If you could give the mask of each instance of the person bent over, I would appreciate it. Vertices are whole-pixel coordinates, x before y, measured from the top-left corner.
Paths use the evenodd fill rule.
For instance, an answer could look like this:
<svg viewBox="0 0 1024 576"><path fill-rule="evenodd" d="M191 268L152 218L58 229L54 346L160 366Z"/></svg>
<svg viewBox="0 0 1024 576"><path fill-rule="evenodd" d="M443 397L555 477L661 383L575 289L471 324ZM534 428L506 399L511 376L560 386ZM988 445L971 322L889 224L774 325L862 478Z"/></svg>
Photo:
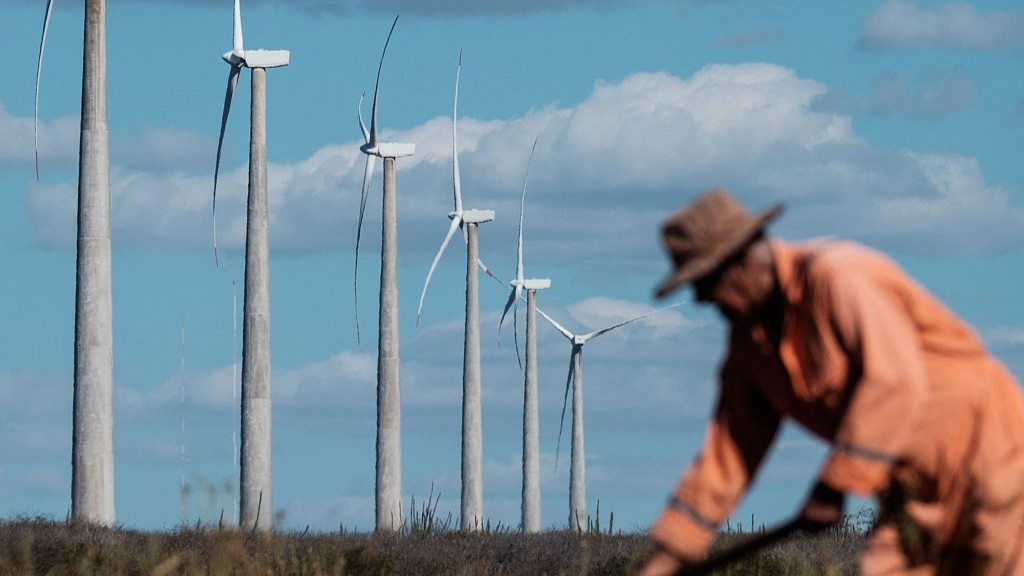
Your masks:
<svg viewBox="0 0 1024 576"><path fill-rule="evenodd" d="M671 574L702 559L723 522L744 493L786 416L831 444L831 451L800 514L806 529L824 528L841 521L845 492L877 498L881 508L860 560L860 575L934 574L1024 576L1024 400L1018 382L985 348L975 332L885 255L848 241L785 242L768 238L765 226L781 213L781 205L752 216L725 190L711 190L669 218L663 225L663 240L675 269L656 291L659 297L692 283L698 301L716 306L730 326L729 349L720 370L718 402L700 453L684 473L669 502L650 529L657 549L640 569L637 576Z"/></svg>

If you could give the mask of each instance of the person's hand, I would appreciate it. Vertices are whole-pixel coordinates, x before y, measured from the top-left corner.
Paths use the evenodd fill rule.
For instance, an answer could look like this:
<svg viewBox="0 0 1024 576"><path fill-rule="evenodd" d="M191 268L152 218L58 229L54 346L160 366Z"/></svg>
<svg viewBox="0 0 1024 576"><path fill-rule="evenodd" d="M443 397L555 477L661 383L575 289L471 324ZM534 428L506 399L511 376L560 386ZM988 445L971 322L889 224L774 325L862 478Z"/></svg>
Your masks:
<svg viewBox="0 0 1024 576"><path fill-rule="evenodd" d="M845 500L844 494L819 481L814 488L799 514L803 524L802 529L816 531L826 529L841 522L843 515Z"/></svg>
<svg viewBox="0 0 1024 576"><path fill-rule="evenodd" d="M673 576L682 569L684 565L683 561L662 548L658 547L655 551L645 562L643 566L636 572L635 576Z"/></svg>

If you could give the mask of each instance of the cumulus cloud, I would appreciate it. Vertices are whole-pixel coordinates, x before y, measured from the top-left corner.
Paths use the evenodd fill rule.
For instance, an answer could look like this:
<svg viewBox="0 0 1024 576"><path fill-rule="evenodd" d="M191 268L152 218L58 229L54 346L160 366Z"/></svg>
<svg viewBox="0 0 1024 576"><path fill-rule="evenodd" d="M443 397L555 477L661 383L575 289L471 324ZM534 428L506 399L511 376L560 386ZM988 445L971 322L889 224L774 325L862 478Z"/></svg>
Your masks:
<svg viewBox="0 0 1024 576"><path fill-rule="evenodd" d="M75 116L56 119L49 122L41 120L39 124L39 141L41 170L51 167L67 168L76 164L78 157L78 146L80 123L79 118ZM0 141L0 166L31 165L34 161L33 117L18 117L11 114L0 101L0 134L5 135Z"/></svg>
<svg viewBox="0 0 1024 576"><path fill-rule="evenodd" d="M924 154L874 147L855 133L849 115L820 106L828 87L776 64L709 65L686 79L663 73L638 73L615 82L598 82L589 97L574 107L544 106L507 120L462 119L458 126L466 205L497 210L498 220L488 226L482 249L485 260L491 257L487 247L514 243L523 177L533 139L541 137L530 178L526 226L527 252L551 264L570 263L591 276L602 274L611 261L625 270L654 275L664 271L664 259L652 226L693 194L711 186L728 186L754 208L784 200L789 210L780 227L789 235L837 234L881 244L886 249L932 253L984 252L1019 245L1024 214L1006 189L989 183L972 156ZM276 250L352 249L364 160L356 140L325 145L308 158L294 163L271 163L269 169L271 244ZM112 235L117 246L208 248L211 236L209 171L169 171L117 165L111 171ZM382 139L417 143L417 155L398 161L400 187L417 192L398 195L403 258L429 259L443 235L450 202L450 119L440 117L403 131L383 130ZM35 187L28 202L39 242L51 246L74 246L74 185L69 182ZM221 246L244 247L247 167L224 166L218 198L218 223ZM963 86L964 79L952 79L909 98L912 103L932 102L932 111L949 109L943 86ZM380 171L375 172L365 230L379 226Z"/></svg>
<svg viewBox="0 0 1024 576"><path fill-rule="evenodd" d="M273 402L286 410L297 407L308 408L336 409L343 405L350 409L364 411L372 409L376 378L376 359L374 355L360 352L342 351L326 359L291 368L278 368L273 371ZM193 374L185 374L185 401L190 408L219 411L228 410L238 397L238 389L241 372L240 367L226 366ZM118 393L118 406L126 415L148 417L154 410L169 413L166 408L176 406L180 401L182 381L180 375L169 377L151 389L127 388Z"/></svg>
<svg viewBox="0 0 1024 576"><path fill-rule="evenodd" d="M931 72L918 80L899 73L888 73L874 77L871 92L853 99L842 92L830 92L821 96L815 105L818 110L843 114L877 116L907 116L917 118L937 118L953 114L973 104L976 99L976 89L973 82L965 73L958 71Z"/></svg>
<svg viewBox="0 0 1024 576"><path fill-rule="evenodd" d="M637 327L644 333L656 338L668 334L684 332L704 326L703 322L687 318L677 309L669 309L656 313L660 309L644 303L600 297L590 297L570 306L566 310L574 321L585 327L580 332L603 329L630 319L649 314L653 314L639 321Z"/></svg>
<svg viewBox="0 0 1024 576"><path fill-rule="evenodd" d="M114 141L111 148L111 162L132 170L156 172L165 171L191 171L195 172L211 167L216 149L216 141L212 138L194 131L174 128L154 128L145 130Z"/></svg>
<svg viewBox="0 0 1024 576"><path fill-rule="evenodd" d="M887 0L867 17L862 25L858 42L861 49L878 50L932 47L977 50L1019 50L1024 48L1024 11L1018 10L995 11L983 14L967 2L949 2L933 7L925 7L911 0Z"/></svg>

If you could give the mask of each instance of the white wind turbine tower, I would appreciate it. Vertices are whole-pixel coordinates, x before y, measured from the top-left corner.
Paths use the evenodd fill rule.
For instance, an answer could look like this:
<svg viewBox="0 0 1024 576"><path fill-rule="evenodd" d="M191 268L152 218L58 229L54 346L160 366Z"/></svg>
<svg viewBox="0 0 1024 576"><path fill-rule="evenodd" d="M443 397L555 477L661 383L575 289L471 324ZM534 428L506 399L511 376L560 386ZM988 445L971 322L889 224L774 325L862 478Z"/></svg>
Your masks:
<svg viewBox="0 0 1024 576"><path fill-rule="evenodd" d="M569 528L578 530L585 529L587 513L585 489L585 472L583 406L583 374L582 353L584 345L590 340L623 326L681 305L677 303L624 321L599 330L580 335L573 334L545 313L539 310L540 314L556 329L571 342L572 346L565 396L562 411L563 424L570 386L573 392L572 409L572 429L571 446ZM556 464L562 431L561 422L556 448Z"/></svg>
<svg viewBox="0 0 1024 576"><path fill-rule="evenodd" d="M81 110L76 278L73 431L72 446L72 518L96 524L111 525L115 522L112 401L113 389L112 310L109 206L109 138L107 114L105 15L105 0L85 0L83 72ZM54 0L47 1L37 66L35 100L35 142L36 174L38 180L38 112L39 88L45 43Z"/></svg>
<svg viewBox="0 0 1024 576"><path fill-rule="evenodd" d="M401 500L401 445L397 264L397 227L395 159L415 154L415 144L383 143L377 142L377 104L380 79L384 56L398 17L396 16L384 46L378 69L371 115L371 123L368 131L361 115L362 96L360 102L359 125L366 143L359 148L367 157L363 182L357 233L354 282L357 336L359 338L358 309L358 258L361 235L361 228L376 156L384 159L384 175L382 219L382 240L379 309L377 413L375 513L376 531L391 531L399 529L402 523Z"/></svg>
<svg viewBox="0 0 1024 576"><path fill-rule="evenodd" d="M233 49L222 56L230 67L217 151L213 199L214 221L214 250L216 262L216 191L223 140L233 95L242 67L252 69L249 175L246 242L243 337L241 452L240 473L240 525L261 530L272 529L271 402L269 243L267 207L266 102L266 68L288 66L290 56L288 51L244 50L239 0L235 0L233 14Z"/></svg>
<svg viewBox="0 0 1024 576"><path fill-rule="evenodd" d="M424 300L431 278L444 252L457 229L461 228L467 248L466 293L462 420L461 525L463 530L481 530L483 526L483 479L482 446L481 388L478 284L477 265L479 258L478 253L477 228L479 224L494 220L494 210L463 209L457 137L458 91L462 57L460 52L456 78L453 114L453 154L454 210L448 214L451 222L448 232L429 270L421 296L417 313L417 326L420 319Z"/></svg>
<svg viewBox="0 0 1024 576"><path fill-rule="evenodd" d="M536 294L538 290L549 288L551 283L550 279L524 279L523 241L523 224L526 192L530 168L537 143L535 139L528 164L521 203L517 250L516 277L510 283L512 289L499 324L499 333L504 319L510 307L514 307L513 313L514 331L517 332L516 319L519 300L524 289L527 294L526 363L524 389L522 501L521 518L523 532L528 533L540 532L539 427L537 388L536 317ZM516 341L517 360L518 348L517 334Z"/></svg>

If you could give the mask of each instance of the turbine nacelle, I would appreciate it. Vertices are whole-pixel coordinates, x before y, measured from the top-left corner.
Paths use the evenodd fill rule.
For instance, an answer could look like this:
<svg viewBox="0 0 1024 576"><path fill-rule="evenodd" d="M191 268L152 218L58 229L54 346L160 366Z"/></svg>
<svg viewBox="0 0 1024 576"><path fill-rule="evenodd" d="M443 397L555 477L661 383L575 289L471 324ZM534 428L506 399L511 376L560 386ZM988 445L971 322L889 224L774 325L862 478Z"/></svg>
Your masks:
<svg viewBox="0 0 1024 576"><path fill-rule="evenodd" d="M492 210L483 210L471 209L460 212L454 211L448 213L449 219L461 218L464 223L471 224L478 224L493 221L495 218L495 212Z"/></svg>
<svg viewBox="0 0 1024 576"><path fill-rule="evenodd" d="M360 151L369 156L375 156L383 158L398 158L412 156L415 154L415 144L397 143L378 143L373 146L368 143L360 146Z"/></svg>
<svg viewBox="0 0 1024 576"><path fill-rule="evenodd" d="M551 285L551 279L522 279L524 280L515 279L509 282L509 285L513 287L520 287L525 290L530 291L540 290L549 288Z"/></svg>
<svg viewBox="0 0 1024 576"><path fill-rule="evenodd" d="M286 50L233 50L226 53L222 56L225 62L234 67L243 66L250 68L271 68L288 66L290 58L290 52Z"/></svg>

